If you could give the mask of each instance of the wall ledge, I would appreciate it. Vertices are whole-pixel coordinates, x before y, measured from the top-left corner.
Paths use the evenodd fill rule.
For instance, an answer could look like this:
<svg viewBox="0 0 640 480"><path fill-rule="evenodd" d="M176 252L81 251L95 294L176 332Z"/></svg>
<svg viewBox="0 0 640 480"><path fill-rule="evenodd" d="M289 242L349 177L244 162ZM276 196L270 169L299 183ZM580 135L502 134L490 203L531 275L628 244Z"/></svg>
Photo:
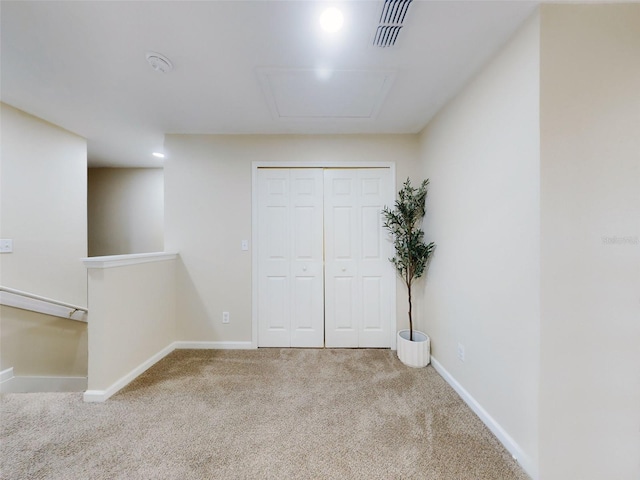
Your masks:
<svg viewBox="0 0 640 480"><path fill-rule="evenodd" d="M91 257L83 258L82 261L86 268L91 269L100 269L117 267L170 260L177 258L178 253L166 252L153 252L151 253L147 253L120 255L107 256Z"/></svg>

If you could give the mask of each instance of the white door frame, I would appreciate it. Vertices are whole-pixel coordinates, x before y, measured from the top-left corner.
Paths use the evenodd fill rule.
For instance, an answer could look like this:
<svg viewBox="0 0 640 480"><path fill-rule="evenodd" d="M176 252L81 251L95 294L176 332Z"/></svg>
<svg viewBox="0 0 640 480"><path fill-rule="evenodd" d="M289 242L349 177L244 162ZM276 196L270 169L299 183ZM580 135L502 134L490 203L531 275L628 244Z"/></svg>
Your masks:
<svg viewBox="0 0 640 480"><path fill-rule="evenodd" d="M352 169L359 168L389 168L394 192L396 188L396 180L395 163L391 162L333 162L329 161L299 162L273 161L253 161L252 166L252 260L252 338L251 345L253 349L258 349L258 253L257 249L258 237L258 194L258 168L348 168ZM397 322L396 313L396 291L392 297L392 313L389 344L392 350L396 349Z"/></svg>

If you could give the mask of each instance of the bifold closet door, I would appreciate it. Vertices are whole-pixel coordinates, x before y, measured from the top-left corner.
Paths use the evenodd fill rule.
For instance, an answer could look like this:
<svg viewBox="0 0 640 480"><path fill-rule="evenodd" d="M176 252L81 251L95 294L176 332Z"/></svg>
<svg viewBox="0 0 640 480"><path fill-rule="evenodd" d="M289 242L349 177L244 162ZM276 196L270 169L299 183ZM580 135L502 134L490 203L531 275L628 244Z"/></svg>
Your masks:
<svg viewBox="0 0 640 480"><path fill-rule="evenodd" d="M381 209L385 205L393 205L393 193L389 168L374 169L328 169L324 171L325 293L325 346L330 347L391 347L391 340L392 298L395 294L395 274L389 259L392 255L392 246L382 225Z"/></svg>
<svg viewBox="0 0 640 480"><path fill-rule="evenodd" d="M258 176L258 330L258 345L262 347L322 347L324 343L323 246L323 169L258 169Z"/></svg>

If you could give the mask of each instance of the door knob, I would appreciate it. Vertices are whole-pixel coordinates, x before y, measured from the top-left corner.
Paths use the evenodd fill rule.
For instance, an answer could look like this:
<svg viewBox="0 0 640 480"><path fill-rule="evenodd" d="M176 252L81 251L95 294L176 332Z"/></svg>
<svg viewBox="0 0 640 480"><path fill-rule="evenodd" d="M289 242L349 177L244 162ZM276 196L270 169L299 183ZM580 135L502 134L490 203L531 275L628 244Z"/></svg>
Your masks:
<svg viewBox="0 0 640 480"><path fill-rule="evenodd" d="M307 271L307 267L305 266L303 266L302 270L305 271Z"/></svg>
<svg viewBox="0 0 640 480"><path fill-rule="evenodd" d="M342 267L342 271L345 272L346 271L346 267Z"/></svg>

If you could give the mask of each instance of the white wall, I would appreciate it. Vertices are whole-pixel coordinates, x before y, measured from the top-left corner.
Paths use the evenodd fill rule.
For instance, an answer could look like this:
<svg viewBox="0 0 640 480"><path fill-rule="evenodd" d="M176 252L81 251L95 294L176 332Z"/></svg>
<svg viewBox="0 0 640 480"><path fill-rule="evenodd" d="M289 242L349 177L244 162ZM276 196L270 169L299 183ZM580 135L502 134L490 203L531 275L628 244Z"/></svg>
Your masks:
<svg viewBox="0 0 640 480"><path fill-rule="evenodd" d="M86 140L58 127L2 103L0 107L2 142L1 212L0 238L13 238L13 253L0 255L2 282L6 286L81 305L86 305L86 279L84 267L79 260L87 255L87 167Z"/></svg>
<svg viewBox="0 0 640 480"><path fill-rule="evenodd" d="M424 286L419 322L431 337L433 356L511 437L520 451L519 460L532 476L537 466L539 326L539 103L539 18L536 14L466 88L438 114L421 135L421 156L423 175L430 178L425 227L427 241L435 241L437 245ZM465 347L465 362L457 358L458 342Z"/></svg>
<svg viewBox="0 0 640 480"><path fill-rule="evenodd" d="M541 353L540 420L540 473L543 480L579 479L640 479L640 4L619 5L546 5L542 7L541 54Z"/></svg>
<svg viewBox="0 0 640 480"><path fill-rule="evenodd" d="M87 324L31 311L0 305L3 369L13 367L15 376L42 376L87 377Z"/></svg>
<svg viewBox="0 0 640 480"><path fill-rule="evenodd" d="M128 254L164 251L164 177L162 168L88 168L88 237L89 256Z"/></svg>
<svg viewBox="0 0 640 480"><path fill-rule="evenodd" d="M0 104L1 149L0 210L0 238L13 238L13 253L0 253L0 285L82 306L87 303L86 272L80 260L87 255L87 211L86 206L87 184L87 163L86 142L83 138L5 104ZM71 321L64 327L48 316L27 315L28 319L16 309L3 307L0 327L2 331L0 342L2 349L0 370L13 367L17 375L74 374L86 369L86 337L84 325ZM39 366L34 366L31 351L36 344L46 350L41 354L52 361Z"/></svg>
<svg viewBox="0 0 640 480"><path fill-rule="evenodd" d="M251 341L252 313L251 254L240 249L241 239L251 239L251 162L256 161L312 162L395 162L398 187L407 176L415 173L417 162L417 139L416 135L336 136L262 136L168 135L165 139L165 243L167 251L179 251L181 260L178 265L178 340L195 341ZM406 309L404 292L400 290L398 305L398 318L404 321ZM221 324L222 311L230 311L230 324Z"/></svg>
<svg viewBox="0 0 640 480"><path fill-rule="evenodd" d="M146 363L172 344L176 336L175 321L176 307L175 259L158 258L157 261L147 262L148 258L143 258L141 263L135 260L130 265L119 265L118 257L94 257L88 261L99 262L88 265L89 291L89 348L88 391L84 398L93 401L102 401L134 378L153 362Z"/></svg>

